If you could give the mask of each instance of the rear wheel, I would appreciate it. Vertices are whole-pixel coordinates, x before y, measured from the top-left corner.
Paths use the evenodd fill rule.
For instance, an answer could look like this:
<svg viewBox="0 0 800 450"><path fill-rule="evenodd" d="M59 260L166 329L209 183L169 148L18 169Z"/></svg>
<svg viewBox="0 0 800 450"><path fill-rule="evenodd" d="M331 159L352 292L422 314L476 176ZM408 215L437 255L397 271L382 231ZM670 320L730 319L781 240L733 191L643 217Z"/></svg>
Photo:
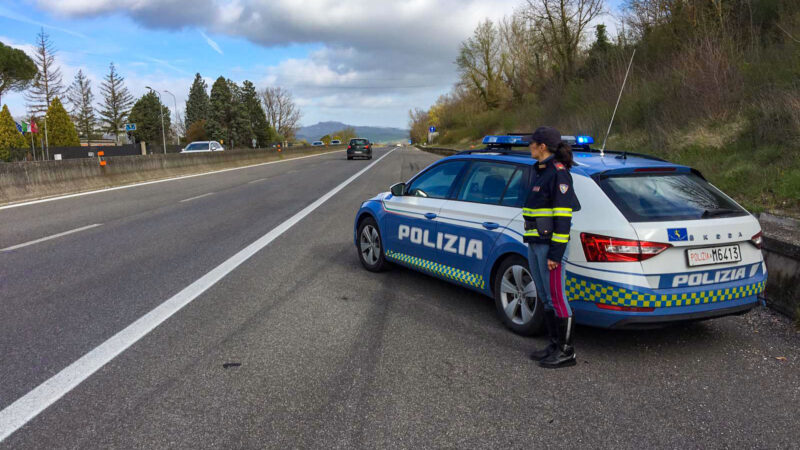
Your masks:
<svg viewBox="0 0 800 450"><path fill-rule="evenodd" d="M527 260L516 254L505 259L498 268L494 280L494 295L497 312L504 324L515 333L527 336L538 334L541 330L543 322L543 306L539 298L536 287L529 272Z"/></svg>
<svg viewBox="0 0 800 450"><path fill-rule="evenodd" d="M360 223L358 229L358 250L359 258L363 266L368 270L374 272L379 272L384 270L388 267L388 263L385 259L383 252L382 243L378 226L375 220L371 217L366 217Z"/></svg>
<svg viewBox="0 0 800 450"><path fill-rule="evenodd" d="M353 158L352 156L348 155L347 158L347 160L352 160Z"/></svg>

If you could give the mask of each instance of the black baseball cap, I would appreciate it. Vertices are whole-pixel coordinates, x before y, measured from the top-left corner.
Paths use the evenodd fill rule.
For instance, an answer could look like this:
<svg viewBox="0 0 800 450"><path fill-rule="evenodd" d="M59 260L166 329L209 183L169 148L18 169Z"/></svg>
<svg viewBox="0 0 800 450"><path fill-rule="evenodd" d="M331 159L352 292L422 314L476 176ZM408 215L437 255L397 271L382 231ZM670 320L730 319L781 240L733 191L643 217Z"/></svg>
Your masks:
<svg viewBox="0 0 800 450"><path fill-rule="evenodd" d="M534 142L540 144L545 144L549 148L555 149L562 141L560 131L553 127L543 126L536 129L532 134L524 136L525 140L529 142Z"/></svg>

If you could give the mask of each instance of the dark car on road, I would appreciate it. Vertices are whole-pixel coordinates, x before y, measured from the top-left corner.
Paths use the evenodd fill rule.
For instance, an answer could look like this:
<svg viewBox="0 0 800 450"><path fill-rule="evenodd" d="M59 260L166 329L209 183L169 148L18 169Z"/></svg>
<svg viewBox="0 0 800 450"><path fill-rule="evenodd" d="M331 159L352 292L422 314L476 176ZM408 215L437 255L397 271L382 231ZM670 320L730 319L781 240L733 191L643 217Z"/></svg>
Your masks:
<svg viewBox="0 0 800 450"><path fill-rule="evenodd" d="M349 141L347 148L347 159L351 160L356 157L372 159L372 145L368 139L360 138L354 138Z"/></svg>

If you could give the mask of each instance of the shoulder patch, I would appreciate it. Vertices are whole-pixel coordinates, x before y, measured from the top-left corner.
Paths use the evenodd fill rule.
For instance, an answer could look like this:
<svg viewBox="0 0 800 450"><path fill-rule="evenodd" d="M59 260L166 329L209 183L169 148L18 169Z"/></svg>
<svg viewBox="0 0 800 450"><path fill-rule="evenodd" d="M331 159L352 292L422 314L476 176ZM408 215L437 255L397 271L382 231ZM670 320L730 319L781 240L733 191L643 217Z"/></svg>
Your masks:
<svg viewBox="0 0 800 450"><path fill-rule="evenodd" d="M569 189L569 185L567 184L559 184L559 190L560 190L562 194L566 194Z"/></svg>
<svg viewBox="0 0 800 450"><path fill-rule="evenodd" d="M540 186L534 186L532 189L533 192L539 192L541 188Z"/></svg>
<svg viewBox="0 0 800 450"><path fill-rule="evenodd" d="M560 162L555 162L554 165L557 170L565 170L565 166Z"/></svg>

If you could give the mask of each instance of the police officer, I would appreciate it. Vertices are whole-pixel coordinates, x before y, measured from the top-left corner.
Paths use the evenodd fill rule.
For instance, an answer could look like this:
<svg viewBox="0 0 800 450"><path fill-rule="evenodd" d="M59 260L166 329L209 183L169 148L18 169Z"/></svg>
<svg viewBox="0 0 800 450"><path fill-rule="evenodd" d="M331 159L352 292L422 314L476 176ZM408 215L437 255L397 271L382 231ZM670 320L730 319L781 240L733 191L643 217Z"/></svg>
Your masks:
<svg viewBox="0 0 800 450"><path fill-rule="evenodd" d="M569 241L572 213L581 208L574 191L572 178L569 170L573 163L571 147L561 140L561 133L553 127L540 127L531 135L527 136L531 156L537 160L531 183L531 187L523 211L525 222L524 241L529 244L528 256L531 274L544 307L544 323L551 342L546 348L532 353L531 359L538 361L540 366L548 368L570 367L577 362L572 342L572 312L564 293L564 268L562 264Z"/></svg>

